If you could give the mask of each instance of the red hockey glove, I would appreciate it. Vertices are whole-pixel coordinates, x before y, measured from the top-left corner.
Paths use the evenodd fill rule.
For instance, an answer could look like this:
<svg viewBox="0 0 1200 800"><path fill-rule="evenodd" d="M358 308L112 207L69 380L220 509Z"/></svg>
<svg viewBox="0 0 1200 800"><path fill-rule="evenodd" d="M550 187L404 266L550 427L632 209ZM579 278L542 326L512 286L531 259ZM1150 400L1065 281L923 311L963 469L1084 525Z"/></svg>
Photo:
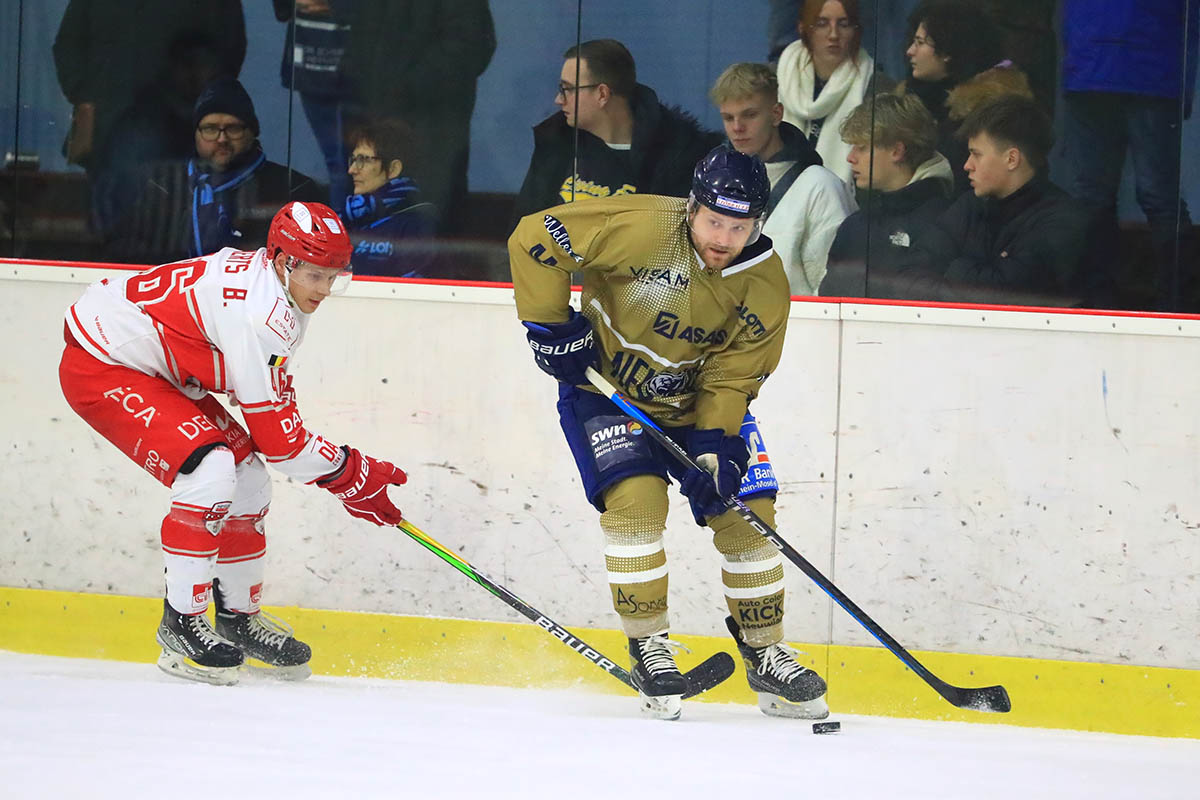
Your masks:
<svg viewBox="0 0 1200 800"><path fill-rule="evenodd" d="M317 485L329 491L342 501L348 513L355 517L367 520L379 525L397 525L402 519L402 512L392 504L387 493L387 485L401 485L407 482L406 474L391 463L366 456L356 449L348 446L342 446L346 459L338 471L316 481Z"/></svg>

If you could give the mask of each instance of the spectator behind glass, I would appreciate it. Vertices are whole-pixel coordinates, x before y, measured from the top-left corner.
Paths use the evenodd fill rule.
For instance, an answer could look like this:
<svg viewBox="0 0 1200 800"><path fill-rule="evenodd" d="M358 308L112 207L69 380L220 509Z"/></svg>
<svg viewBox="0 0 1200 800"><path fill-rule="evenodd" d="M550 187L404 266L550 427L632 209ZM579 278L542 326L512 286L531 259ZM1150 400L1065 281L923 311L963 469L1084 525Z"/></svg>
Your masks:
<svg viewBox="0 0 1200 800"><path fill-rule="evenodd" d="M259 122L249 95L236 79L220 78L206 86L193 109L195 157L182 164L168 164L149 172L135 206L106 247L110 257L144 263L161 263L212 253L222 248L254 249L263 246L273 213L290 200L321 202L327 191L305 175L268 160L258 140Z"/></svg>
<svg viewBox="0 0 1200 800"><path fill-rule="evenodd" d="M850 215L840 227L829 253L827 273L819 289L822 296L908 298L912 291L904 285L906 272L919 264L913 246L925 238L941 213L949 207L954 177L947 159L936 151L937 125L923 103L914 96L879 95L857 107L842 125L841 136L851 147L847 160L866 206Z"/></svg>
<svg viewBox="0 0 1200 800"><path fill-rule="evenodd" d="M494 24L487 0L455 0L451 2L432 2L426 0L332 0L335 15L352 27L343 67L364 113L375 119L403 119L413 132L416 152L408 168L439 215L439 234L453 234L460 230L466 198L471 119L476 97L476 82L490 62L496 47ZM344 19L340 9L349 5Z"/></svg>
<svg viewBox="0 0 1200 800"><path fill-rule="evenodd" d="M328 0L273 0L276 19L288 23L281 67L282 85L296 93L325 160L328 173L330 207L341 209L350 190L350 181L346 173L347 153L346 130L355 114L350 106L351 88L342 64L349 39L350 27L347 12L336 14Z"/></svg>
<svg viewBox="0 0 1200 800"><path fill-rule="evenodd" d="M927 0L919 5L908 18L909 47L906 53L910 67L910 76L897 90L898 94L913 93L919 97L939 125L938 151L947 157L955 174L956 187L960 192L969 188L964 166L967 156L965 143L955 135L959 122L951 118L948 97L951 90L981 72L998 64L1003 57L1000 33L985 10L972 0Z"/></svg>
<svg viewBox="0 0 1200 800"><path fill-rule="evenodd" d="M765 64L737 63L727 68L718 78L710 91L710 99L718 107L729 142L738 152L759 157L765 164L771 187L763 232L771 238L775 251L782 258L792 295L814 295L825 271L828 252L839 225L856 206L847 184L825 167L810 142L791 124L782 121L783 109L778 100L776 75Z"/></svg>
<svg viewBox="0 0 1200 800"><path fill-rule="evenodd" d="M1097 249L1107 255L1105 269L1113 270L1117 251L1117 196L1127 150L1132 152L1137 201L1149 223L1152 255L1158 267L1153 291L1156 308L1164 310L1196 309L1196 257L1189 230L1179 259L1181 284L1177 292L1173 273L1177 259L1176 240L1181 226L1191 228L1191 218L1180 186L1180 127L1191 114L1196 76L1199 2L1171 0L1112 0L1083 2L1066 0L1064 7L1064 147L1071 174L1069 187L1074 195L1097 214L1097 231L1103 242ZM1186 11L1188 26L1184 35L1183 18Z"/></svg>
<svg viewBox="0 0 1200 800"><path fill-rule="evenodd" d="M171 53L181 42L200 39L216 46L217 74L238 76L246 53L245 21L240 0L208 0L202 3L143 2L134 4L123 0L69 0L52 47L58 80L64 95L73 107L72 124L62 149L69 163L83 165L93 186L107 177L111 158L119 158L118 169L128 160L122 142L113 142L114 127L148 88L165 81L172 70ZM94 198L93 224L102 232L115 221L105 204L113 200L113 190L102 186ZM122 125L122 136L131 133L130 127Z"/></svg>
<svg viewBox="0 0 1200 800"><path fill-rule="evenodd" d="M352 181L352 194L345 199L343 216L354 246L352 264L355 274L401 277L430 277L433 250L428 242L435 234L436 218L432 205L422 200L415 182L403 174L412 149L410 132L398 120L369 122L352 137L353 145L346 172Z"/></svg>
<svg viewBox="0 0 1200 800"><path fill-rule="evenodd" d="M875 62L860 45L862 32L857 0L806 0L798 24L800 39L787 46L780 57L778 67L779 94L784 110L784 120L796 126L813 145L827 167L849 184L852 175L845 160L848 148L838 134L841 123L873 89Z"/></svg>
<svg viewBox="0 0 1200 800"><path fill-rule="evenodd" d="M942 274L926 292L915 293L915 299L937 299L963 302L1068 305L1087 303L1101 288L1098 276L1084 268L1083 259L1089 222L1089 212L1046 177L1047 156L1054 141L1050 121L1034 99L1009 94L981 105L968 116L959 132L968 142L966 169L973 192L961 195L940 218L928 237L917 244L930 261L925 265Z"/></svg>
<svg viewBox="0 0 1200 800"><path fill-rule="evenodd" d="M534 151L514 209L516 218L559 204L582 199L635 193L686 196L690 190L692 173L695 163L722 139L719 135L703 130L692 116L677 108L663 105L653 90L637 82L635 60L623 44L610 38L574 45L565 52L554 100L561 110L534 127ZM578 152L574 149L578 127Z"/></svg>

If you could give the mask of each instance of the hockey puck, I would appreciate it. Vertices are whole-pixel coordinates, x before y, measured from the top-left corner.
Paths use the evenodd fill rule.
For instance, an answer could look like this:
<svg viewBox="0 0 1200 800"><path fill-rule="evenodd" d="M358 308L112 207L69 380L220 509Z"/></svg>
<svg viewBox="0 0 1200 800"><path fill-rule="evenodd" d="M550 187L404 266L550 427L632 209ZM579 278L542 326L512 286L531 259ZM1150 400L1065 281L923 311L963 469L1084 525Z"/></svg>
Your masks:
<svg viewBox="0 0 1200 800"><path fill-rule="evenodd" d="M824 722L816 722L812 724L812 732L815 734L822 734L835 733L840 731L840 722L836 721L828 721Z"/></svg>

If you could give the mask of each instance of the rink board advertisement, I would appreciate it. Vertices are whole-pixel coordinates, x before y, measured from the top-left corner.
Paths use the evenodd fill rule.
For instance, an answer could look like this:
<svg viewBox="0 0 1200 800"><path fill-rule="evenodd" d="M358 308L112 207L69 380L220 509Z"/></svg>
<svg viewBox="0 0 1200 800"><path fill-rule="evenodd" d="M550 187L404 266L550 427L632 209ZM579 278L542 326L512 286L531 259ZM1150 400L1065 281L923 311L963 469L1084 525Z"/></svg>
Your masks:
<svg viewBox="0 0 1200 800"><path fill-rule="evenodd" d="M1200 320L1176 318L796 301L783 358L752 408L777 486L779 533L905 646L946 667L948 680L965 685L1008 682L1015 711L999 722L1200 737L1196 696L1200 625L1200 445L1198 428ZM509 288L356 280L346 296L321 306L291 367L301 410L310 429L400 465L410 479L394 496L407 517L562 624L592 633L615 654L623 651L606 583L601 535L557 423L555 384L532 365ZM7 263L1 268L8 311L0 325L11 354L0 367L7 440L0 472L7 535L0 555L0 648L40 650L31 625L15 620L19 607L34 615L101 595L132 609L161 597L160 524L169 494L74 416L57 388L63 313L87 284L116 269ZM504 628L494 639L541 649L543 634L400 534L349 518L331 496L276 475L267 531L268 561L263 602L318 625L330 672L347 667L337 648L395 620L390 636L440 625L463 633ZM829 679L833 710L968 718L943 703L797 570L787 566L787 635ZM666 544L670 560L672 633L726 649L719 557L708 533L692 524L684 497L673 491ZM389 673L395 678L419 672L415 648ZM1153 708L1186 721L1155 726L1148 721ZM49 643L43 651L88 655ZM70 616L57 612L52 626L70 626ZM1013 684L1026 687L1026 714ZM345 637L328 633L335 618Z"/></svg>

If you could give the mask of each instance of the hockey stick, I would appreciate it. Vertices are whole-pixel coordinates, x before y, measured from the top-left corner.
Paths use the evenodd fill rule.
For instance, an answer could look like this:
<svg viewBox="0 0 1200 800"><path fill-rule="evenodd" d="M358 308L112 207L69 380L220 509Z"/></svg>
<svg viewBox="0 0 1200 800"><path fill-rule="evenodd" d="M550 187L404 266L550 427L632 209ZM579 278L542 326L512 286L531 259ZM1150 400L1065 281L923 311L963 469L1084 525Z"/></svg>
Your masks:
<svg viewBox="0 0 1200 800"><path fill-rule="evenodd" d="M408 520L402 520L396 527L470 579L487 590L566 646L630 688L634 688L630 674L616 663L519 598L515 594L426 534ZM721 650L685 673L689 689L682 697L688 698L715 687L733 674L735 667L733 657Z"/></svg>
<svg viewBox="0 0 1200 800"><path fill-rule="evenodd" d="M1010 698L1003 685L975 688L966 688L951 685L940 679L924 666L837 587L738 498L727 501L727 508L731 508L801 570L881 643L946 700L956 707L987 712L1007 712L1011 710ZM696 461L643 412L634 406L616 390L614 386L593 368L588 368L587 375L592 385L608 397L623 411L644 425L651 436L679 461L691 468L702 469Z"/></svg>

